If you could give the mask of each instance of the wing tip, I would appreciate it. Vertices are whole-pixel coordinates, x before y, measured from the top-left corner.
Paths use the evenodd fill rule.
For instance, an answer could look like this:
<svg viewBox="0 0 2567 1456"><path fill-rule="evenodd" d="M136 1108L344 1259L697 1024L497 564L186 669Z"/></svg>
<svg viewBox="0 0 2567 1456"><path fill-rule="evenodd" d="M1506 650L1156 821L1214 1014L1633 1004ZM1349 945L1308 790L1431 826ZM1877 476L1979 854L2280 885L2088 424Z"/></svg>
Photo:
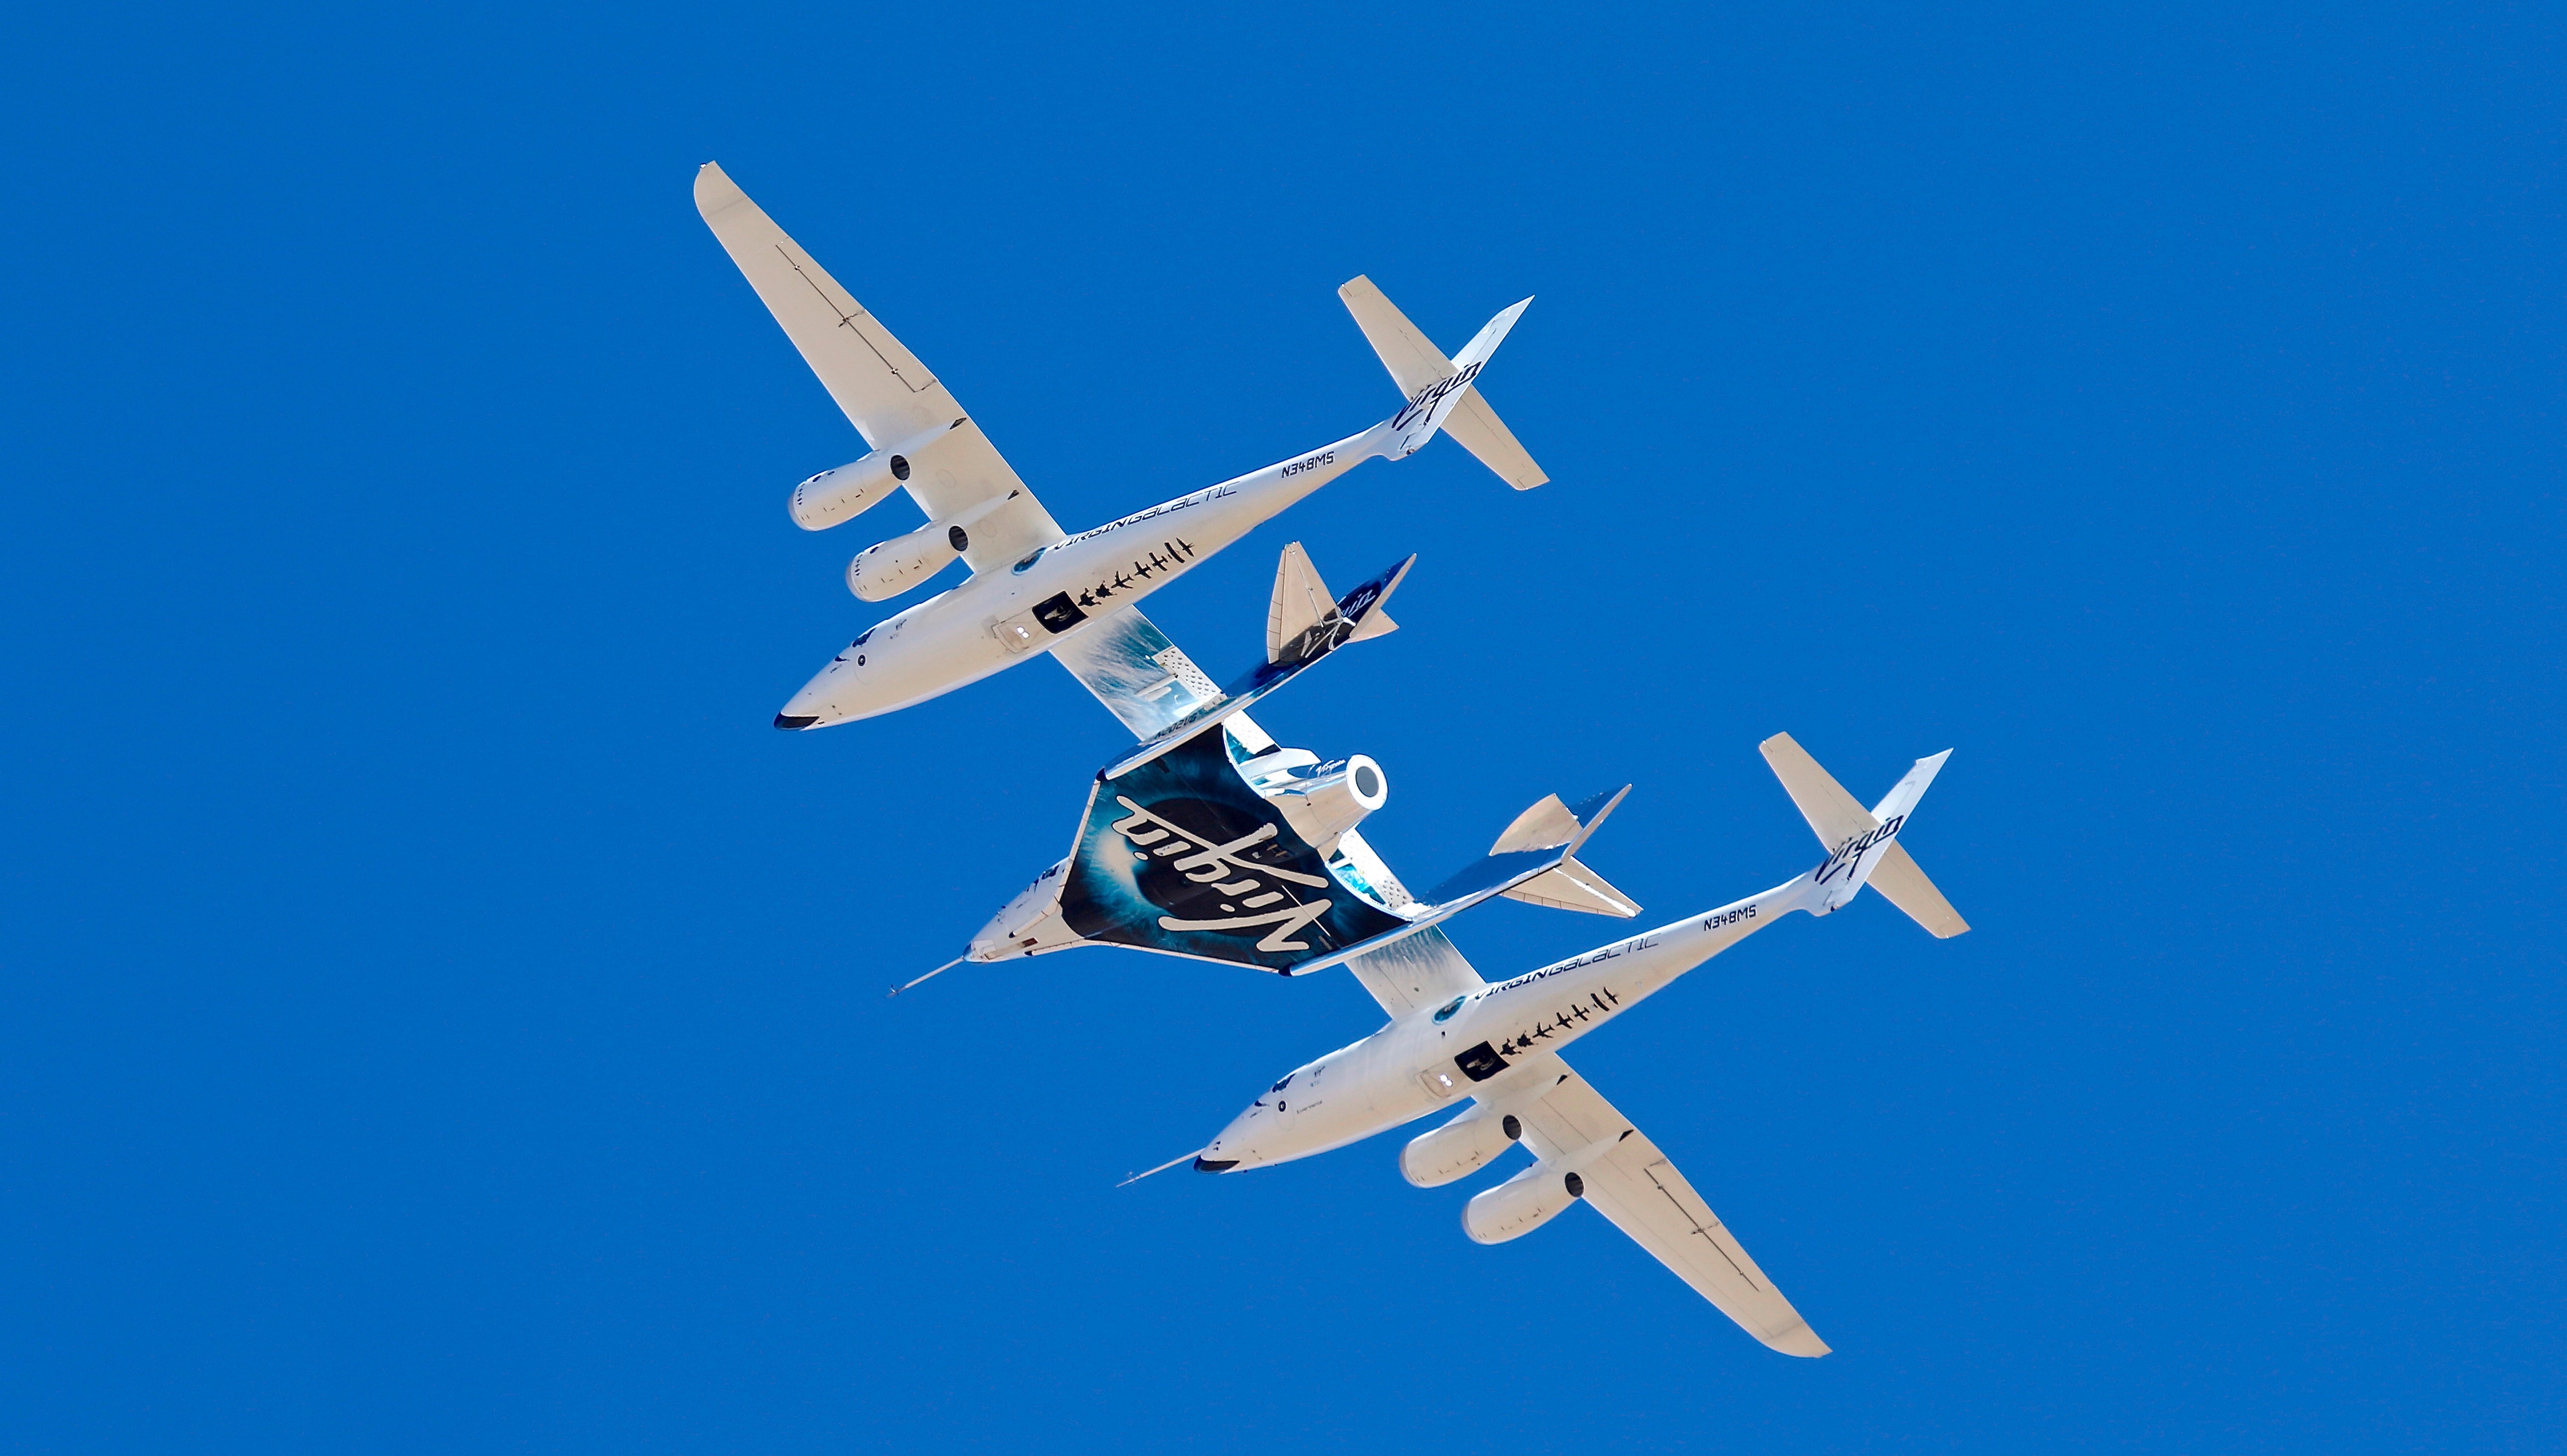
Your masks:
<svg viewBox="0 0 2567 1456"><path fill-rule="evenodd" d="M745 194L716 161L709 160L700 167L693 186L694 199L701 215L710 219L713 214L746 199Z"/></svg>
<svg viewBox="0 0 2567 1456"><path fill-rule="evenodd" d="M1805 1358L1817 1358L1832 1353L1831 1347L1818 1337L1806 1322L1798 1322L1789 1330L1773 1336L1760 1335L1761 1341L1779 1352Z"/></svg>

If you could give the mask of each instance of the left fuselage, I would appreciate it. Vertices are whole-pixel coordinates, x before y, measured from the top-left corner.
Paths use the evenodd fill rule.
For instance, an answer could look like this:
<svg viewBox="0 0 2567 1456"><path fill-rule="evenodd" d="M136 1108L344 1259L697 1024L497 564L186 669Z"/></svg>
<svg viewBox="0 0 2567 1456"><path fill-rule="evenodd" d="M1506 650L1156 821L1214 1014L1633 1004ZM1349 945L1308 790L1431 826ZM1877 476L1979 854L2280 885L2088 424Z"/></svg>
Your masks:
<svg viewBox="0 0 2567 1456"><path fill-rule="evenodd" d="M1232 1121L1198 1156L1197 1168L1222 1173L1306 1157L1368 1137L1452 1104L1458 1095L1505 1096L1548 1054L1593 1029L1788 911L1810 907L1816 871L1767 892L1400 1017L1370 1036L1292 1071Z"/></svg>
<svg viewBox="0 0 2567 1456"><path fill-rule="evenodd" d="M953 589L906 609L863 633L796 693L776 718L778 728L817 728L878 716L942 695L1043 653L1088 622L1140 600L1366 458L1397 448L1399 437L1387 424L1243 476L1173 499L1035 550L1011 566L983 570Z"/></svg>

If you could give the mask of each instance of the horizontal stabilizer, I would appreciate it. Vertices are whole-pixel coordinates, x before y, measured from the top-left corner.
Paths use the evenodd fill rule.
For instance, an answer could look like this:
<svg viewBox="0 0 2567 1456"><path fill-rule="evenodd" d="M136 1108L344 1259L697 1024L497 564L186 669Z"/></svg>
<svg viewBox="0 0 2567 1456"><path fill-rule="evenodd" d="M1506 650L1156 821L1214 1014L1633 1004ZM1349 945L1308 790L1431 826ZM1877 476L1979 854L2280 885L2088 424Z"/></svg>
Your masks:
<svg viewBox="0 0 2567 1456"><path fill-rule="evenodd" d="M1876 827L1876 820L1787 733L1779 733L1760 744L1760 750L1823 845L1833 850L1837 845Z"/></svg>
<svg viewBox="0 0 2567 1456"><path fill-rule="evenodd" d="M1530 489L1547 483L1549 478L1475 389L1470 390L1444 423L1443 432L1518 491Z"/></svg>
<svg viewBox="0 0 2567 1456"><path fill-rule="evenodd" d="M1482 903L1528 885L1552 872L1574 867L1576 904L1562 895L1544 895L1531 902L1608 914L1637 913L1604 909L1606 904L1631 902L1571 857L1629 791L1626 785L1567 805L1550 795L1517 818L1487 856L1456 873L1421 898L1396 912L1407 924L1290 969L1286 974L1299 975L1327 968L1376 951Z"/></svg>
<svg viewBox="0 0 2567 1456"><path fill-rule="evenodd" d="M1893 841L1872 871L1868 884L1936 938L1950 938L1966 932L1970 928L1904 850Z"/></svg>
<svg viewBox="0 0 2567 1456"><path fill-rule="evenodd" d="M1504 893L1506 898L1545 907L1624 918L1636 917L1641 907L1572 856L1564 858L1560 865Z"/></svg>
<svg viewBox="0 0 2567 1456"><path fill-rule="evenodd" d="M1338 294L1404 397L1409 397L1456 372L1451 361L1422 334L1366 276L1358 276L1339 287Z"/></svg>

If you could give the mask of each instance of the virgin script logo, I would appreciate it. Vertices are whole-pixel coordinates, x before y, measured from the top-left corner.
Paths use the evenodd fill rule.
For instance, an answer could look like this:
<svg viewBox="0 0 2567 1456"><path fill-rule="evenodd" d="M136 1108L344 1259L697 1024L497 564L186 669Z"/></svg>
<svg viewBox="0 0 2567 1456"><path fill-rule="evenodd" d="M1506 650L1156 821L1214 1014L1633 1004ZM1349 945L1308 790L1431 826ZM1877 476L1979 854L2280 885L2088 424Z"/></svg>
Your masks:
<svg viewBox="0 0 2567 1456"><path fill-rule="evenodd" d="M1391 422L1392 430L1403 431L1417 421L1428 417L1443 400L1467 388L1483 366L1476 362L1465 367L1455 374L1423 388Z"/></svg>
<svg viewBox="0 0 2567 1456"><path fill-rule="evenodd" d="M1249 859L1249 851L1276 838L1279 830L1271 821L1225 843L1208 838L1118 793L1116 800L1129 814L1109 825L1143 858L1158 861L1188 882L1186 902L1209 902L1221 915L1195 919L1166 914L1156 922L1164 930L1241 933L1270 926L1256 947L1270 953L1311 949L1306 942L1287 939L1334 908L1324 878ZM1297 884L1321 892L1312 903L1301 903L1288 887Z"/></svg>
<svg viewBox="0 0 2567 1456"><path fill-rule="evenodd" d="M1849 839L1835 851L1817 874L1817 884L1827 884L1841 873L1849 875L1868 850L1893 838L1903 823L1904 815L1896 815L1866 832Z"/></svg>

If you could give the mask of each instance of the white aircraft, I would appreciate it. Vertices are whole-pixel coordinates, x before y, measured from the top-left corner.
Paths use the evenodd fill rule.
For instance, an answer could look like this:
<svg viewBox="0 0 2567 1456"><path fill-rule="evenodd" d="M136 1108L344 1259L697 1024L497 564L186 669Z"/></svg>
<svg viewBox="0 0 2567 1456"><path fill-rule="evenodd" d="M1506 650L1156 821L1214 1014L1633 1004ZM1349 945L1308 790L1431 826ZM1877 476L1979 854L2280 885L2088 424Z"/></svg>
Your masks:
<svg viewBox="0 0 2567 1456"><path fill-rule="evenodd" d="M943 385L712 162L695 181L695 201L709 226L868 445L862 458L803 480L788 500L792 519L807 530L827 529L863 512L904 486L929 523L856 554L846 573L850 590L865 602L885 601L924 583L960 556L974 573L967 582L870 627L786 703L773 725L800 730L879 716L941 695L1048 651L1129 723L1134 721L1116 695L1136 681L1175 679L1180 691L1150 699L1172 721L1200 705L1188 693L1201 685L1160 660L1170 644L1132 605L1288 506L1369 457L1404 458L1444 432L1520 491L1548 478L1480 397L1473 382L1531 299L1503 311L1449 360L1363 276L1338 292L1406 398L1395 416L1357 435L1074 535L1063 532Z"/></svg>
<svg viewBox="0 0 2567 1456"><path fill-rule="evenodd" d="M1867 881L1938 939L1968 928L1896 840L1950 750L1922 759L1867 811L1791 738L1779 733L1760 747L1828 852L1823 864L1771 890L1502 983L1487 986L1439 931L1408 937L1346 962L1392 1019L1376 1033L1285 1074L1194 1156L1198 1171L1230 1173L1305 1157L1355 1142L1469 1097L1461 1114L1406 1144L1399 1163L1410 1183L1427 1188L1465 1177L1521 1140L1536 1157L1521 1173L1472 1197L1462 1214L1466 1234L1485 1245L1519 1238L1582 1199L1762 1342L1785 1353L1818 1357L1829 1350L1662 1151L1561 1059L1561 1049L1787 912L1829 915L1850 903Z"/></svg>

